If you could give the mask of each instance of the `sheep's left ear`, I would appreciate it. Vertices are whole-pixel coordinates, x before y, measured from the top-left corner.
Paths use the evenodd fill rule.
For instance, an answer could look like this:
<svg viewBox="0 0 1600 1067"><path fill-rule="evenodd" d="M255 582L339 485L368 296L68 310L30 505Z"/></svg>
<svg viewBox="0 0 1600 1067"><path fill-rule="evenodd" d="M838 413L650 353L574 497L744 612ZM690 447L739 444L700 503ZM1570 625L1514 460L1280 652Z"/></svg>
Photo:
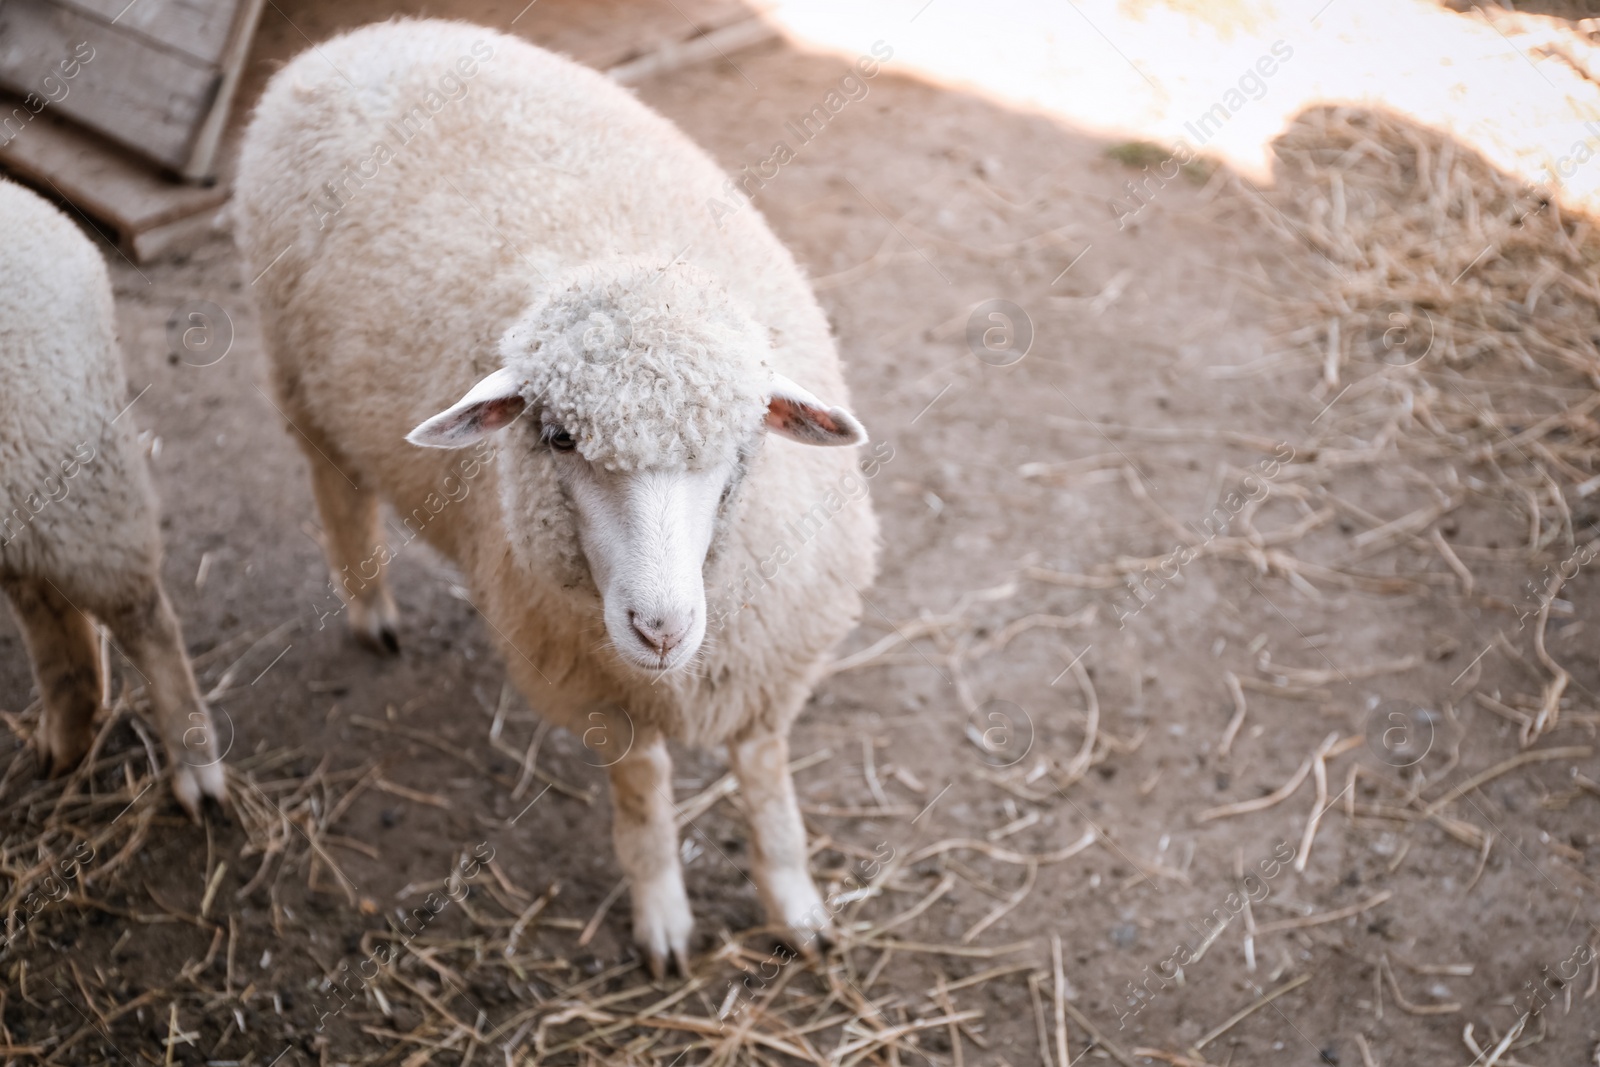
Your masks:
<svg viewBox="0 0 1600 1067"><path fill-rule="evenodd" d="M458 448L473 444L510 424L523 413L526 405L522 392L522 380L509 369L501 368L482 379L455 405L421 423L407 435L406 441L421 447Z"/></svg>
<svg viewBox="0 0 1600 1067"><path fill-rule="evenodd" d="M765 422L769 430L801 443L828 446L847 446L865 443L868 439L866 432L857 419L848 411L839 407L831 407L791 380L775 374Z"/></svg>

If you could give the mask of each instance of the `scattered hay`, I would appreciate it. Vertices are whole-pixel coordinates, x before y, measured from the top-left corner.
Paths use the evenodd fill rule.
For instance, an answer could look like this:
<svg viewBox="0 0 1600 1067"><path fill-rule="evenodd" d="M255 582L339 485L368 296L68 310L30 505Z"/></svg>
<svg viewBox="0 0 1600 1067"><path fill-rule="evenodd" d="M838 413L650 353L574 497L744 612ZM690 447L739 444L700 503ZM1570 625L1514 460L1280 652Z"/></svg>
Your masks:
<svg viewBox="0 0 1600 1067"><path fill-rule="evenodd" d="M1600 478L1600 241L1589 219L1565 215L1559 202L1502 174L1448 140L1392 116L1346 107L1305 114L1278 143L1279 182L1269 195L1236 183L1221 203L1249 211L1264 225L1315 253L1314 268L1286 280L1259 268L1252 277L1279 315L1285 350L1219 377L1294 375L1311 386L1308 422L1290 438L1295 458L1268 486L1268 498L1298 509L1302 519L1258 531L1254 521L1269 505L1242 510L1236 531L1184 544L1192 555L1234 560L1316 598L1327 585L1383 595L1441 596L1499 613L1505 621L1497 640L1458 675L1443 710L1467 700L1516 724L1521 751L1448 785L1459 760L1459 735L1446 763L1407 788L1382 777L1379 788L1400 794L1395 804L1356 804L1357 765L1342 796L1347 817L1433 826L1479 854L1468 890L1481 878L1495 832L1448 813L1459 803L1481 816L1471 794L1498 777L1535 763L1591 761L1592 745L1536 746L1572 724L1592 738L1595 698L1550 651L1546 635L1564 583L1600 553L1600 512L1591 500ZM1288 669L1260 660L1261 677L1222 676L1235 707L1218 752L1227 756L1246 717L1245 688L1329 706L1355 669ZM1281 803L1313 775L1318 792L1295 865L1302 870L1327 804L1331 736L1272 794L1200 812L1199 821L1257 812ZM1127 588L1153 571L1156 559L1118 559L1073 575L1033 570L1029 578L1084 590ZM1393 519L1346 488L1380 473L1418 487L1424 499ZM1385 984L1403 1013L1422 1016L1459 1014L1462 1004L1408 1001L1385 957L1374 966L1379 1019ZM1483 655L1494 650L1536 683L1533 692L1480 691ZM1390 899L1386 889L1368 900L1323 913L1255 925L1251 935L1281 933L1349 918ZM1463 1042L1481 1061L1503 1062L1527 1017L1481 1046L1467 1024ZM1108 435L1146 442L1176 441L1171 430L1100 426ZM1273 447L1267 438L1217 430L1216 442L1263 452ZM1134 1052L1173 1064L1202 1063L1199 1041L1182 1055L1144 1047ZM1492 593L1494 572L1522 572L1533 579L1510 595ZM1423 662L1416 657L1368 666L1360 675L1414 670ZM1325 526L1335 516L1355 532L1340 547ZM1024 476L1056 478L1057 471L1034 465ZM1390 874L1415 841L1409 829ZM1364 1064L1376 1062L1364 1039L1358 1041ZM1494 540L1518 525L1522 535Z"/></svg>
<svg viewBox="0 0 1600 1067"><path fill-rule="evenodd" d="M863 884L851 884L850 859L868 855L844 836L813 835L829 899L844 901L842 950L813 966L772 950L767 930L728 931L687 982L655 985L630 960L605 968L585 952L625 885L572 913L559 885L519 887L492 862L469 886L458 874L400 891L405 904L430 891L464 892L446 920L417 932L358 891L341 863L379 850L339 830L342 819L369 793L445 810L449 799L390 781L380 761L342 768L287 750L232 760L229 791L243 843L236 856L208 855L191 892L173 900L138 879L133 860L170 823L161 768L125 692L80 771L59 782L32 782L23 756L0 774L0 880L12 951L0 957L5 989L49 1020L23 1037L0 1029L0 1053L68 1064L112 1059L111 1040L162 1047L153 1061L229 1057L259 1065L293 1042L310 1057L366 1064L448 1062L681 1064L922 1062L935 1035L957 1067L986 1045L997 985L1030 997L1039 1060L1063 1067L1092 1050L1128 1067L1140 1056L1172 1064L1206 1064L1200 1050L1313 975L1273 973L1273 986L1182 1052L1119 1047L1073 999L1059 937L998 940L1036 891L1040 870L1103 845L1144 879L1186 884L1189 859L1179 869L1128 855L1109 826L1030 847L1001 845L1039 823L1037 805L1066 803L1089 772L1140 747L1107 729L1086 660L1073 659L1069 743L1010 765L971 768L1013 804L981 837L933 837ZM1285 178L1270 202L1242 190L1232 199L1321 256L1327 270L1277 290L1288 352L1228 378L1295 373L1315 383L1313 408L1269 491L1213 534L1180 525L1146 489L1135 466L1197 439L1273 456L1285 442L1257 434L1095 424L1109 438L1148 441L1155 449L1024 467L1023 476L1058 483L1092 471L1122 473L1131 496L1184 550L1319 597L1329 588L1392 596L1446 596L1530 618L1529 654L1506 642L1537 691L1481 693L1473 673L1456 695L1515 723L1525 750L1446 786L1458 758L1411 787L1384 780L1358 804L1354 765L1344 792L1329 799L1328 770L1365 741L1331 733L1273 793L1196 812L1195 823L1256 814L1290 801L1309 778L1317 789L1299 842L1301 868L1328 814L1405 829L1393 874L1421 829L1473 849L1481 876L1494 834L1451 812L1477 788L1534 762L1592 759L1591 746L1534 747L1554 733L1597 722L1587 695L1544 643L1560 572L1524 602L1491 595L1493 563L1532 567L1592 552L1600 537L1586 502L1600 486L1599 248L1587 224L1415 127L1370 112L1328 111L1309 116L1281 142ZM893 622L890 633L833 663L834 673L908 664L941 672L966 715L980 711L981 670L1028 633L1058 641L1069 660L1074 638L1103 623L1105 598L1168 557L1113 558L1077 574L1027 567L1014 582L970 593L947 613ZM59 952L51 938L84 913L188 930L194 950L158 989L136 990ZM1248 745L1246 691L1329 706L1337 683L1416 670L1416 656L1339 670L1274 663L1263 656L1218 678L1233 707L1215 753L1226 761ZM587 806L597 795L538 766L543 727L512 744L503 694L487 739L517 770L495 776L480 755L387 720L351 716L355 728L423 744L522 798L537 786ZM809 814L915 822L939 800L908 768L879 763L872 737L861 737L861 789L835 787ZM383 921L307 963L240 949L243 907L262 909L275 933L303 925L298 900ZM1393 897L1385 888L1347 906L1262 923L1244 913L1250 965L1257 940L1294 937L1377 909ZM1428 496L1388 515L1344 487L1376 469L1405 472ZM1515 548L1466 543L1455 535L1469 516L1515 513L1524 532ZM1453 1015L1461 1005L1407 1000L1386 957L1373 963L1378 1012L1387 994L1407 1015ZM964 885L992 899L941 942L925 921ZM731 775L679 804L684 826L738 799ZM1087 606L1059 614L1012 601L1047 586L1085 595ZM1480 1045L1469 1023L1462 1040L1473 1054L1503 1064L1522 1027ZM13 916L52 881L67 889L19 929ZM390 955L371 979L352 984L347 963ZM31 731L38 708L5 718L19 738ZM931 984L908 981L908 959L938 970ZM1600 795L1600 784L1576 774L1572 795ZM1150 158L1142 146L1115 158L1139 167ZM333 1054L328 1033L343 1047L362 1039L360 1055ZM1341 521L1358 531L1339 543L1329 536ZM798 771L827 762L825 751L795 763ZM896 804L896 782L916 799ZM227 693L232 667L211 689Z"/></svg>
<svg viewBox="0 0 1600 1067"><path fill-rule="evenodd" d="M125 693L108 717L82 770L60 781L38 781L19 771L0 782L0 885L8 915L53 881L70 887L19 930L0 961L6 980L41 1023L23 1039L0 1026L0 1054L38 1056L44 1063L116 1063L125 1050L157 1048L153 1062L188 1062L198 1056L262 1065L291 1046L344 1064L418 1064L447 1053L464 1062L587 1064L770 1063L795 1060L841 1066L918 1058L921 1040L935 1032L953 1049L985 1047L987 986L1048 980L1049 941L982 944L978 936L1028 897L1040 866L1064 862L1096 843L1094 832L1052 852L1032 853L969 838L936 840L910 851L863 886L848 866L823 870L828 897L856 906L840 915L844 944L819 965L797 960L763 929L723 933L721 946L695 961L696 976L685 983L652 984L632 959L597 973L583 947L597 923L558 913L559 883L536 894L516 885L491 861L469 882L457 869L441 882L404 886L397 907L363 897L342 867L340 852L381 859L379 850L340 831L340 821L370 792L432 809L442 798L389 781L380 760L343 768L287 749L229 762L231 815L243 840L236 857L212 855L210 823L203 874L189 894L155 887L129 863L160 829L187 826L170 808L163 772ZM130 924L190 927L196 952L154 989L132 990L116 967L77 967L57 939L96 911ZM965 851L988 863L1026 867L1024 885L954 945L888 936L909 928L964 877L986 877L954 859ZM240 946L243 909L265 909L270 930L282 936L304 929L311 900L382 922L309 961ZM738 797L730 775L680 803L680 819L688 824ZM449 898L449 915L433 925L405 910L429 892ZM891 964L916 959L915 974L933 967L938 980L924 989ZM1066 1047L1066 1013L1082 1018L1057 992L1056 1044ZM35 707L8 720L24 736L38 719ZM875 814L883 818L884 784L903 779L885 764ZM800 772L829 761L825 750L794 762ZM892 978L895 992L868 995L881 976Z"/></svg>
<svg viewBox="0 0 1600 1067"><path fill-rule="evenodd" d="M1349 761L1347 787L1332 797L1327 776L1335 761L1379 740L1332 734L1271 794L1200 810L1195 822L1261 813L1289 800L1309 778L1316 785L1294 866L1303 872L1323 821L1341 806L1350 823L1399 825L1404 838L1387 871L1392 875L1428 829L1476 854L1467 892L1482 876L1497 832L1476 823L1475 790L1535 763L1571 764L1573 788L1546 801L1556 808L1593 789L1576 769L1595 756L1590 744L1548 744L1552 736L1575 729L1592 741L1597 699L1552 652L1546 637L1564 584L1600 550L1600 248L1593 225L1443 138L1385 113L1333 107L1304 115L1279 143L1280 181L1268 194L1229 180L1217 202L1221 211L1244 210L1288 241L1313 250L1312 266L1292 278L1258 265L1250 276L1278 317L1282 349L1241 368L1207 368L1213 378L1289 377L1288 395L1310 389L1304 416L1284 439L1231 429L1123 425L1059 416L1055 422L1112 445L1112 451L1063 461L1025 463L1020 477L1071 487L1121 472L1131 498L1175 547L1169 554L1112 558L1069 572L1037 565L1021 567L1020 579L1066 592L1091 640L1120 602L1136 611L1172 581L1172 561L1221 560L1244 570L1247 582L1276 577L1313 601L1347 590L1374 596L1443 599L1505 621L1493 646L1462 650L1465 668L1436 703L1454 733L1443 762L1401 782ZM1160 503L1146 481L1149 467L1184 461L1171 451L1197 442L1289 458L1226 523L1182 524ZM1413 674L1455 648L1352 665L1276 663L1254 645L1256 672L1222 671L1217 691L1231 697L1232 712L1213 751L1231 761L1249 714L1245 690L1336 709L1353 681ZM948 674L969 714L975 705L968 677L999 647L967 638L974 625L965 610L895 623L895 633L836 665L841 670L931 662ZM1491 757L1488 769L1458 774L1462 733L1455 711L1468 701L1515 724L1520 753ZM1246 916L1246 962L1254 963L1254 942L1354 918L1392 899L1387 888L1347 906L1262 924ZM1015 795L1037 803L1051 798L1036 782L1068 787L1077 780L1059 756L1047 773L987 775ZM1384 984L1407 1015L1449 1015L1465 1010L1458 1003L1419 1004L1405 998L1386 959L1372 963L1381 1001ZM1057 1058L1041 971L1031 987L1040 1061ZM1534 688L1482 687L1484 653L1501 654ZM1106 153L1134 169L1166 159L1158 146L1130 142ZM1204 1064L1201 1042L1181 1053L1141 1047L1133 1054L1175 1064ZM1476 1045L1468 1026L1465 1041L1473 1053L1502 1062L1515 1034ZM1238 484L1251 470L1222 462L1216 484ZM1119 752L1114 741L1095 746L1096 762ZM1564 870L1588 884L1574 852ZM1506 575L1533 578L1508 593ZM1301 973L1278 990L1286 993L1310 978ZM1357 803L1358 776L1373 785ZM1362 1062L1375 1060L1361 1039Z"/></svg>
<svg viewBox="0 0 1600 1067"><path fill-rule="evenodd" d="M1546 681L1538 694L1501 698L1507 713L1521 719L1524 748L1557 728L1571 674L1548 654L1544 634L1562 582L1594 557L1600 532L1586 499L1600 486L1600 315L1600 243L1587 219L1565 217L1558 201L1491 168L1450 141L1383 113L1330 108L1306 115L1277 145L1283 177L1272 201L1243 197L1265 224L1317 251L1326 272L1274 294L1286 321L1321 323L1289 332L1287 339L1320 368L1318 434L1308 442L1313 467L1410 466L1418 483L1436 485L1437 502L1353 538L1358 555L1409 547L1412 560L1441 560L1462 597L1514 615L1519 632L1532 615L1531 643ZM1545 571L1510 603L1483 593L1464 557L1484 546L1449 541L1465 520L1441 521L1470 502L1477 514L1524 515L1527 530L1518 561ZM1302 485L1328 482L1320 472L1297 480Z"/></svg>

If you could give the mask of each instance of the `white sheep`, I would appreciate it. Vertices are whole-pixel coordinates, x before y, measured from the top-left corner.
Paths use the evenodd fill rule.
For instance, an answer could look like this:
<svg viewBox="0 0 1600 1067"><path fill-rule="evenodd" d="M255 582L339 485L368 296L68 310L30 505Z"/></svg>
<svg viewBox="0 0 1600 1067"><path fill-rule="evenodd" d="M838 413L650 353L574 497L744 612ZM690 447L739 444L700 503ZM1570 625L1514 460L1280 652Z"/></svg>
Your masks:
<svg viewBox="0 0 1600 1067"><path fill-rule="evenodd" d="M632 886L634 934L653 972L686 964L692 921L680 868L667 741L727 747L752 825L754 881L771 920L807 952L832 935L831 919L808 874L805 833L788 768L787 732L840 638L854 626L875 568L877 529L853 450L866 436L851 413L827 322L795 261L752 208L717 221L726 175L677 129L603 76L517 39L460 22L402 20L361 28L301 55L273 77L243 139L235 207L239 236L260 303L278 397L309 462L331 570L356 634L377 647L395 647L396 611L379 569L392 555L378 528L379 497L461 568L519 686L537 712L580 735L609 766L617 853Z"/></svg>
<svg viewBox="0 0 1600 1067"><path fill-rule="evenodd" d="M92 722L102 697L99 643L90 616L107 626L112 642L142 676L154 720L170 760L174 794L193 816L205 796L225 800L225 779L208 710L199 695L175 617L160 581L161 544L156 505L126 410L125 380L117 346L112 293L103 259L90 241L62 212L29 190L0 178L0 433L0 580L23 633L42 701L42 719L33 740L42 770L59 774L77 765L93 741Z"/></svg>

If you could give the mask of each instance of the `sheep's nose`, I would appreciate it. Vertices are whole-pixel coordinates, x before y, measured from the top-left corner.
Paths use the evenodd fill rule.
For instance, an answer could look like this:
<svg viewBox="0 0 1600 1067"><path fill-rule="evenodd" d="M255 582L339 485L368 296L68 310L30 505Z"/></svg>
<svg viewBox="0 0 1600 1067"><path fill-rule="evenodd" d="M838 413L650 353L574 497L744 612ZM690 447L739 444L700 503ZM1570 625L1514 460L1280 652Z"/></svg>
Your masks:
<svg viewBox="0 0 1600 1067"><path fill-rule="evenodd" d="M690 630L690 618L686 615L673 612L641 613L630 610L629 617L633 629L647 646L663 658L679 645Z"/></svg>

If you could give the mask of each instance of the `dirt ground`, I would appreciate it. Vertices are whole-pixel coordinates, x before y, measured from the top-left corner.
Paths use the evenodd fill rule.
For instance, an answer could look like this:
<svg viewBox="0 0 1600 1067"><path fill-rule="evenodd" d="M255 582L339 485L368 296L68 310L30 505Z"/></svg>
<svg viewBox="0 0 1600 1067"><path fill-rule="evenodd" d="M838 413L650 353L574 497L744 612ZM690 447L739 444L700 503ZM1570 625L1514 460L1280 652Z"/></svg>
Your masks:
<svg viewBox="0 0 1600 1067"><path fill-rule="evenodd" d="M815 279L847 362L856 413L894 453L871 487L884 528L883 568L864 620L792 738L819 879L849 896L841 917L853 938L821 968L785 964L745 1023L771 1040L730 1046L716 1019L739 975L769 959L736 801L710 797L683 830L700 957L694 982L651 985L636 967L609 837L604 773L575 737L538 731L446 563L416 547L392 571L403 615L399 659L373 658L343 631L328 587L305 466L269 400L256 316L232 241L222 236L184 259L135 268L108 247L126 362L165 515L166 580L224 733L237 790L263 801L197 828L147 782L146 746L125 711L107 732L98 770L72 787L34 782L24 739L38 715L26 659L11 619L0 620L0 825L8 878L71 853L74 834L42 832L64 813L105 840L73 886L0 951L7 1062L196 1064L766 1062L1010 1064L1089 1062L1263 1064L1599 1063L1600 831L1595 578L1580 567L1534 626L1527 585L1594 538L1595 505L1567 491L1565 537L1545 536L1556 498L1515 509L1482 456L1407 455L1362 380L1386 372L1384 328L1344 338L1347 363L1327 385L1326 325L1284 312L1340 269L1293 212L1293 174L1266 193L1197 166L1121 225L1111 205L1146 159L1053 121L901 77L892 63L760 192L757 204ZM774 41L646 82L637 91L732 170L767 158L788 117L810 110L849 65ZM469 854L495 860L407 949L387 981L337 1014L328 988ZM257 83L272 51L366 20L366 7L268 6ZM1424 368L1476 397L1515 371L1491 353L1475 363ZM1549 680L1545 652L1571 673L1555 728L1521 729ZM185 347L168 324L206 301L225 313L215 344ZM700 795L724 773L717 753L678 753L679 797ZM1166 557L1138 595L1106 564ZM1551 376L1548 395L1576 405L1593 383ZM451 12L505 26L519 3ZM1543 1010L1526 1019L1531 984L1555 973ZM860 892L863 862L893 853L884 875ZM1594 438L1587 413L1566 431Z"/></svg>

